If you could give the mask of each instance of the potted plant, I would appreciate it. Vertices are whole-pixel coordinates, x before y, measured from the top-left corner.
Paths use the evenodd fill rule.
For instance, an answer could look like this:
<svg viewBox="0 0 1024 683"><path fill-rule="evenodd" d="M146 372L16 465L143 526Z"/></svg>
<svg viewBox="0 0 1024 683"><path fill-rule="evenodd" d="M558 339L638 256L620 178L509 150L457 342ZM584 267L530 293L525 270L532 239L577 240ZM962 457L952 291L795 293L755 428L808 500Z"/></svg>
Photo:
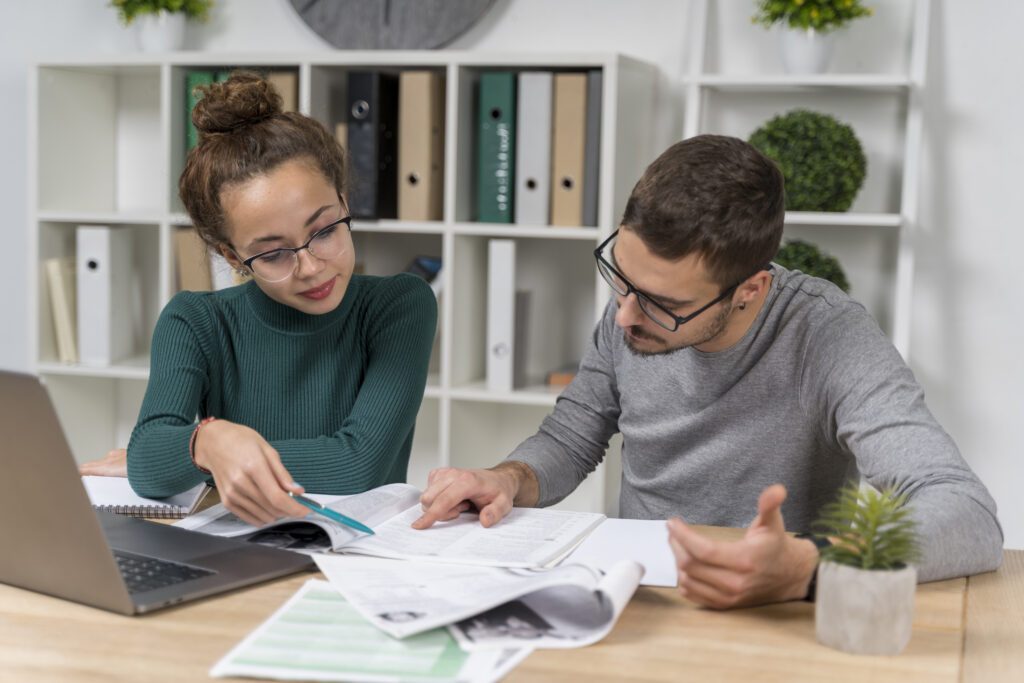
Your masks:
<svg viewBox="0 0 1024 683"><path fill-rule="evenodd" d="M850 287L845 274L838 260L830 255L824 253L815 245L805 241L796 239L789 239L779 250L773 260L779 265L791 270L798 270L809 275L830 281L848 294Z"/></svg>
<svg viewBox="0 0 1024 683"><path fill-rule="evenodd" d="M833 50L835 31L845 26L855 19L872 15L873 9L864 6L860 0L757 0L755 13L752 17L752 22L768 27L777 25L781 26L783 64L787 73L821 73L826 69Z"/></svg>
<svg viewBox="0 0 1024 683"><path fill-rule="evenodd" d="M108 6L116 8L121 22L126 26L135 25L140 48L144 51L164 51L180 49L184 43L185 30L187 21L204 22L208 20L210 10L214 4L213 0L110 0Z"/></svg>
<svg viewBox="0 0 1024 683"><path fill-rule="evenodd" d="M779 167L785 179L786 209L793 211L824 211L839 212L848 210L865 179L867 162L861 144L852 128L827 114L804 109L795 109L771 119L750 136L749 142L774 161Z"/></svg>
<svg viewBox="0 0 1024 683"><path fill-rule="evenodd" d="M905 504L906 499L891 488L881 491L851 484L841 489L837 500L825 506L814 527L816 536L829 539L832 544L821 548L816 590L816 631L819 642L842 651L858 654L899 654L910 639L917 579L916 569L911 563L919 557L916 526Z"/></svg>

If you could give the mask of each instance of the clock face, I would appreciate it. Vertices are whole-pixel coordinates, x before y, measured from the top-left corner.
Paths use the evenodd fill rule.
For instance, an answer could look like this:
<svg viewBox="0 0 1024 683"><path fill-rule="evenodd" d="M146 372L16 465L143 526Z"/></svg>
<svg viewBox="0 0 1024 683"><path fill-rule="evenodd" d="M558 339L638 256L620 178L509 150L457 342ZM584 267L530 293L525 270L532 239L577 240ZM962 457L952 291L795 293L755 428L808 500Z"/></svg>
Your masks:
<svg viewBox="0 0 1024 683"><path fill-rule="evenodd" d="M435 48L444 46L479 20L496 0L290 0L290 4L304 22L329 43L340 49L400 49Z"/></svg>

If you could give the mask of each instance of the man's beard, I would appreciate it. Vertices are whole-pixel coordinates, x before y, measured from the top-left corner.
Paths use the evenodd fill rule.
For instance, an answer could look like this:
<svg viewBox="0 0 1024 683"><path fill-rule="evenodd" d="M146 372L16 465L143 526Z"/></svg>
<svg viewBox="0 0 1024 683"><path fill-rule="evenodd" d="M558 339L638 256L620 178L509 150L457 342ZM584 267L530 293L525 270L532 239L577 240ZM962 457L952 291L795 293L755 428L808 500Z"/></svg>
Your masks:
<svg viewBox="0 0 1024 683"><path fill-rule="evenodd" d="M667 354L688 348L702 345L719 336L724 331L733 307L727 304L721 306L719 311L699 340L681 343L677 346L667 346L667 342L662 338L648 333L641 329L636 329L637 336L663 344L665 347L659 350L649 350L638 348L628 330L624 330L624 341L626 346L633 355L640 357L648 357Z"/></svg>

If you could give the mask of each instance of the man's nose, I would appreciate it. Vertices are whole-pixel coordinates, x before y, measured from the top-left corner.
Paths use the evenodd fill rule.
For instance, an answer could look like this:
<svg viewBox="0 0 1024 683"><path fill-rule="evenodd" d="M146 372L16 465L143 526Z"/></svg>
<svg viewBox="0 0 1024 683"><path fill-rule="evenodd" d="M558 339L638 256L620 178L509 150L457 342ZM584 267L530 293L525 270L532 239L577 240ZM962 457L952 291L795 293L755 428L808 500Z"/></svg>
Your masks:
<svg viewBox="0 0 1024 683"><path fill-rule="evenodd" d="M634 292L630 292L627 296L616 295L617 299L618 307L615 318L616 323L621 327L626 328L642 324L647 316L640 307L638 298Z"/></svg>

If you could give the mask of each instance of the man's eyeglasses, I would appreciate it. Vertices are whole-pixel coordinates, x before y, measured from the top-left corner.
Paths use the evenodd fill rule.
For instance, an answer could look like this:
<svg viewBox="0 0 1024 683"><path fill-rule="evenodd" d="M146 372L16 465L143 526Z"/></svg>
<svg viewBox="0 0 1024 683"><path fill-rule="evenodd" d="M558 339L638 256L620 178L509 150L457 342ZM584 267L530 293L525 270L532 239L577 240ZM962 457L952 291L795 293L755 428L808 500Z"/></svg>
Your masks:
<svg viewBox="0 0 1024 683"><path fill-rule="evenodd" d="M631 292L636 295L639 307L648 317L660 326L671 332L676 331L680 325L684 324L725 299L733 293L741 283L736 283L725 290L716 298L691 314L684 316L678 316L657 303L646 294L635 287L604 258L602 254L605 249L617 236L619 231L615 230L594 252L598 271L611 288L620 296L627 297Z"/></svg>
<svg viewBox="0 0 1024 683"><path fill-rule="evenodd" d="M282 282L293 274L298 264L298 252L305 249L312 255L321 260L330 260L336 258L344 251L346 244L345 233L338 228L344 223L351 231L351 216L346 216L330 224L313 234L305 244L295 248L286 247L273 249L242 260L242 264L246 267L257 277L269 283Z"/></svg>

